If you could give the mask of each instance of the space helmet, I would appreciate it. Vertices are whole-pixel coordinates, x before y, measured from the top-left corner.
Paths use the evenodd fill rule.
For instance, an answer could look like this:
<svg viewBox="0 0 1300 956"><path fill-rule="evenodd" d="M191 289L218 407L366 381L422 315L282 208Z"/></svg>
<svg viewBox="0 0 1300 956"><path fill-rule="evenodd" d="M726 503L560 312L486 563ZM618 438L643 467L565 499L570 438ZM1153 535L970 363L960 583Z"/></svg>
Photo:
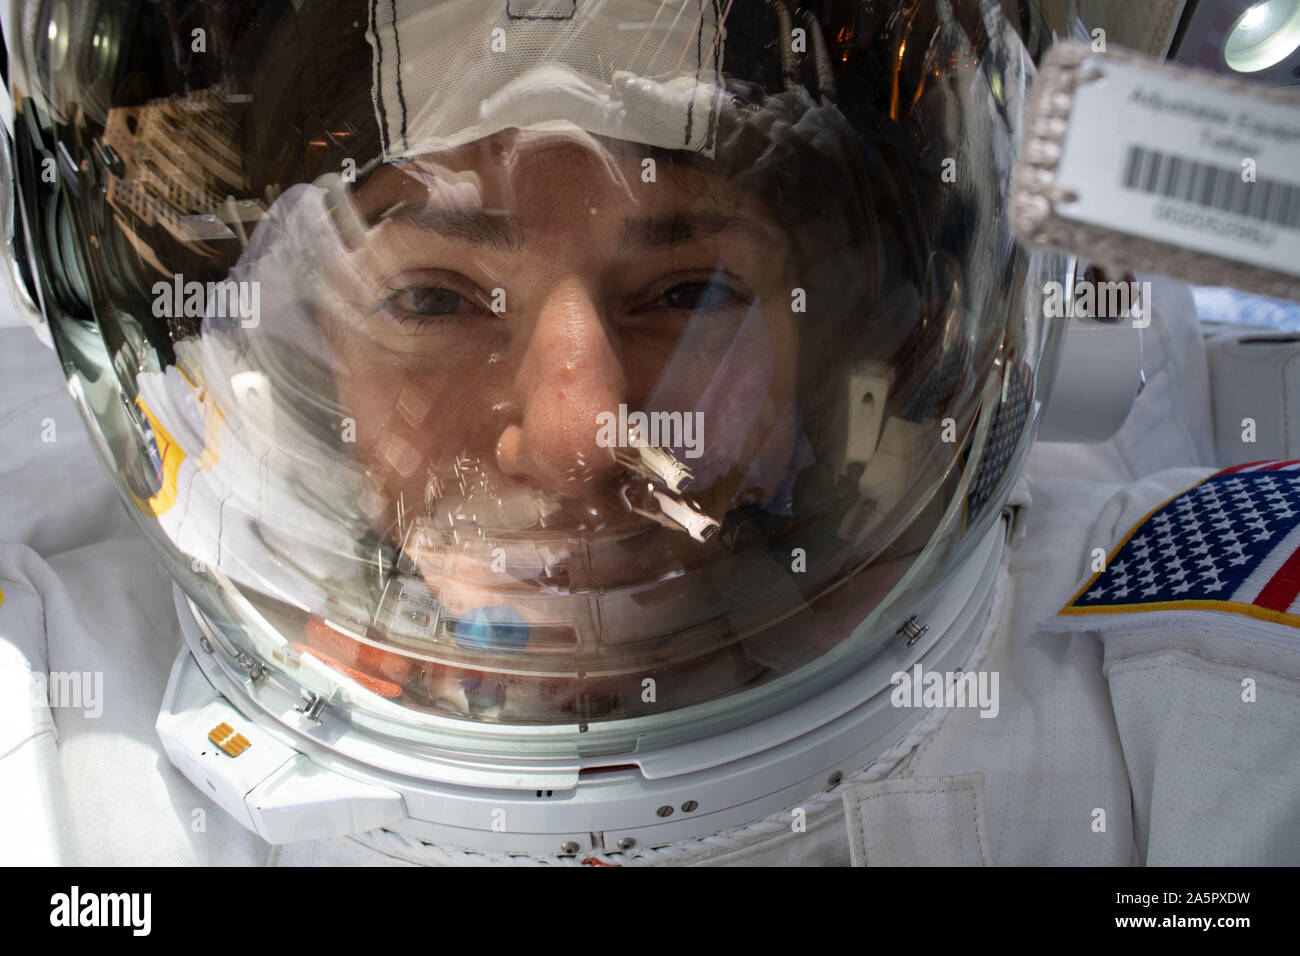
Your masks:
<svg viewBox="0 0 1300 956"><path fill-rule="evenodd" d="M919 659L961 661L985 621L1006 501L1032 439L1060 345L1033 295L1070 263L1016 245L1004 214L1035 55L1053 38L1035 3L985 0L330 0L175 4L39 0L13 4L5 23L12 116L13 264L43 317L99 453L126 506L175 582L186 643L158 725L174 762L272 840L384 826L428 840L508 852L611 850L721 829L833 784L899 738L919 714L881 705L891 674ZM331 808L287 825L289 804Z"/></svg>

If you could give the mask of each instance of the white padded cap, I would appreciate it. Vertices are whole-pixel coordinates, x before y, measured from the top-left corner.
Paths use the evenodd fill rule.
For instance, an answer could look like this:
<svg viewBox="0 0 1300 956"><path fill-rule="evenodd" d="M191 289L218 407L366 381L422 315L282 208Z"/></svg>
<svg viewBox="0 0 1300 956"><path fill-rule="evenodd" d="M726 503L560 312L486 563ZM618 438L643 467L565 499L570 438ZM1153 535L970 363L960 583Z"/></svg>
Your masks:
<svg viewBox="0 0 1300 956"><path fill-rule="evenodd" d="M593 134L660 147L712 154L721 99L722 39L719 0L405 0L371 0L367 38L374 52L372 96L386 160L452 148L510 128L579 128Z"/></svg>

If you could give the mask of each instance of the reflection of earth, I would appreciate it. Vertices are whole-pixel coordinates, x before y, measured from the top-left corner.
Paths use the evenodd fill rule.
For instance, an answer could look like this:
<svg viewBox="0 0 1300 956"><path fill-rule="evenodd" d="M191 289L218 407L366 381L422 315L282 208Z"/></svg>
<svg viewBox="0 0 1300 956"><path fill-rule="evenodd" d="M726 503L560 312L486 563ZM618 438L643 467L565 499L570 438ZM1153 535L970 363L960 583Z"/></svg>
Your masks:
<svg viewBox="0 0 1300 956"><path fill-rule="evenodd" d="M1270 326L1285 332L1300 332L1300 303L1254 295L1227 288L1193 286L1192 291L1199 317L1202 321L1223 322L1235 324Z"/></svg>

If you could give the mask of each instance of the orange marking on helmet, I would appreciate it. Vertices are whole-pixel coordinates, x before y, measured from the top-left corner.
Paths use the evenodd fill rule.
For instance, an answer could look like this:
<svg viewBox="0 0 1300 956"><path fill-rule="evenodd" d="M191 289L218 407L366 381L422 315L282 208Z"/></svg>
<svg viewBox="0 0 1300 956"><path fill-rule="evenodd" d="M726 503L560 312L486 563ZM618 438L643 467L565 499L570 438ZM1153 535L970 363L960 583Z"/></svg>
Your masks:
<svg viewBox="0 0 1300 956"><path fill-rule="evenodd" d="M376 695L390 699L400 697L403 691L398 684L374 677L346 664L331 656L302 642L294 642L292 645L295 650L311 656L337 671L344 674Z"/></svg>

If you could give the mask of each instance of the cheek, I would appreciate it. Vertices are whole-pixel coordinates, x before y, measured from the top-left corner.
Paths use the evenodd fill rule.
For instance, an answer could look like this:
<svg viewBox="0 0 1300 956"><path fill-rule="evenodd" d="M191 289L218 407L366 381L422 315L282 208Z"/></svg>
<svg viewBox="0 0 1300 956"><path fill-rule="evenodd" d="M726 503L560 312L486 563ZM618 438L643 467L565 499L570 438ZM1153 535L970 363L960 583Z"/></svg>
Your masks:
<svg viewBox="0 0 1300 956"><path fill-rule="evenodd" d="M746 323L744 314L684 332L679 328L672 335L636 332L625 337L623 350L629 390L628 402L639 406L653 395L655 408L684 411L699 408L702 402L715 407L722 396L732 393L766 397L779 410L790 404L795 398L798 361L798 335L795 323L779 294L763 297L762 315Z"/></svg>
<svg viewBox="0 0 1300 956"><path fill-rule="evenodd" d="M480 362L448 361L410 349L398 354L335 320L327 328L335 363L334 382L344 417L354 419L356 458L403 477L426 475L428 465L438 466L464 449L475 447L468 425L482 422L486 387Z"/></svg>
<svg viewBox="0 0 1300 956"><path fill-rule="evenodd" d="M368 467L375 467L391 479L401 482L412 480L424 481L429 465L440 468L462 450L474 446L465 427L467 402L463 388L441 376L435 377L417 372L398 372L382 365L352 362L338 378L338 389L344 415L354 419L357 455Z"/></svg>
<svg viewBox="0 0 1300 956"><path fill-rule="evenodd" d="M335 382L344 416L352 418L355 425L356 442L362 450L368 453L373 450L374 443L387 424L396 403L401 381L392 375L373 375L365 365L349 363L335 375Z"/></svg>
<svg viewBox="0 0 1300 956"><path fill-rule="evenodd" d="M410 430L401 426L401 420L394 414L404 383L402 379L393 375L372 374L364 367L352 366L339 379L340 399L344 414L355 421L356 455L369 468L377 467L382 473L409 476L419 473L424 451L416 436L406 433Z"/></svg>
<svg viewBox="0 0 1300 956"><path fill-rule="evenodd" d="M624 335L621 344L622 360L627 386L626 400L630 407L641 407L648 401L665 372L673 361L677 339L677 335L665 335L633 331ZM674 395L673 400L679 402L685 401L686 397ZM698 379L700 372L691 375L691 380Z"/></svg>
<svg viewBox="0 0 1300 956"><path fill-rule="evenodd" d="M771 396L778 409L796 399L799 349L798 328L794 320L794 316L778 307L767 312L769 333L772 337L774 362Z"/></svg>
<svg viewBox="0 0 1300 956"><path fill-rule="evenodd" d="M799 360L799 326L801 321L808 319L809 313L794 313L793 308L792 290L799 285L793 264L787 256L778 271L782 278L764 290L764 318L773 346L773 383L772 396L779 408L782 401L791 402L795 398Z"/></svg>

